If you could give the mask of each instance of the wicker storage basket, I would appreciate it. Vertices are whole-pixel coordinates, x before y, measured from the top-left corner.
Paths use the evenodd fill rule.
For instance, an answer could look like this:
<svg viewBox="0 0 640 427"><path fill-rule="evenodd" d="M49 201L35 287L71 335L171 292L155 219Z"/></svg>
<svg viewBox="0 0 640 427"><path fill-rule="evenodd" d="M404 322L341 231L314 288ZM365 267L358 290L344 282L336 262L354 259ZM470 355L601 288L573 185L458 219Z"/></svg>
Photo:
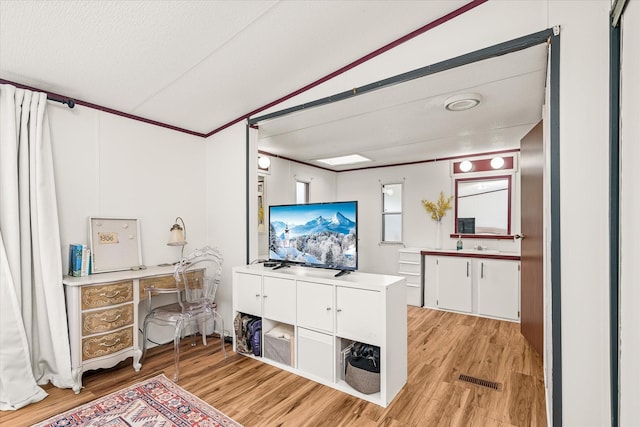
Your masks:
<svg viewBox="0 0 640 427"><path fill-rule="evenodd" d="M350 359L346 365L345 382L356 390L365 394L372 394L380 391L380 373L373 372L362 369L352 365Z"/></svg>

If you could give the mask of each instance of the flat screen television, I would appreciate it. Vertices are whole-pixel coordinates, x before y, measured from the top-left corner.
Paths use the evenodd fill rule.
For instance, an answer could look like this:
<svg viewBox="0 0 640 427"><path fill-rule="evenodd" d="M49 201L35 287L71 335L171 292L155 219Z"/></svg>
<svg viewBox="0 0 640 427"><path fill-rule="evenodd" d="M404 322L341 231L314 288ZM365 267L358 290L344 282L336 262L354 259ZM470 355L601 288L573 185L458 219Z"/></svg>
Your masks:
<svg viewBox="0 0 640 427"><path fill-rule="evenodd" d="M269 261L278 263L276 268L282 268L291 264L340 270L338 276L356 270L358 265L357 206L357 201L280 205L269 206Z"/></svg>

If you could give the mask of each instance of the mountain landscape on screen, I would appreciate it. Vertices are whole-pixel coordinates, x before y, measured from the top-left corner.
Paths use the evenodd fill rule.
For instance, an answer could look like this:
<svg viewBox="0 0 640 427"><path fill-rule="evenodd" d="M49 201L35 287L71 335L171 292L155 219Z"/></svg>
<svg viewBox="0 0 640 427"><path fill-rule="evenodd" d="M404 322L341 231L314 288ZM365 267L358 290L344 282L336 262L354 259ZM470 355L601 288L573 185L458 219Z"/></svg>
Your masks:
<svg viewBox="0 0 640 427"><path fill-rule="evenodd" d="M290 215L289 219L286 212L272 211L272 219L270 223L270 239L269 243L270 259L299 263L315 266L323 266L343 269L344 268L356 268L356 252L357 232L356 222L339 211L335 211L332 216L320 215L301 223L298 215ZM310 208L308 212L314 212ZM273 218L275 212L277 218Z"/></svg>

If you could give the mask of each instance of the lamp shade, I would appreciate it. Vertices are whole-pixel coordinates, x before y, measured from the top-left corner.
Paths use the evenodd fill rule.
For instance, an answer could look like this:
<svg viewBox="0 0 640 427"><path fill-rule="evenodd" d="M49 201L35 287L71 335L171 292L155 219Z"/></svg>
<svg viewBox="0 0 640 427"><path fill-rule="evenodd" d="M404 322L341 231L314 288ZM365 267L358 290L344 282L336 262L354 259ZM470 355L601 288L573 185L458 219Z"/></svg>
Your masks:
<svg viewBox="0 0 640 427"><path fill-rule="evenodd" d="M187 244L186 237L184 222L181 217L177 217L175 222L169 231L171 232L170 239L167 245L172 246L183 246ZM178 224L178 219L183 225Z"/></svg>

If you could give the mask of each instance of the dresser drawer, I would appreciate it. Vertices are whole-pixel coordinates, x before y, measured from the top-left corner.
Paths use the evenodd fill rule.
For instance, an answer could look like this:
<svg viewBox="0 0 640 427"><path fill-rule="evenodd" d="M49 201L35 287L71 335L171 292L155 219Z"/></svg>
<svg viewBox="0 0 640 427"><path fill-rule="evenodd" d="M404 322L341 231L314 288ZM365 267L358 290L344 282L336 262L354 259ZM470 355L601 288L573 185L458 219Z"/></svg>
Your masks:
<svg viewBox="0 0 640 427"><path fill-rule="evenodd" d="M176 288L176 281L173 275L165 275L156 277L140 279L139 285L140 299L146 299L146 294L145 287L154 286L155 288L162 289ZM189 281L190 287L195 288L199 287L199 284L203 276L203 271L192 271L187 273L187 280ZM184 289L184 285L181 283L179 287L180 289Z"/></svg>
<svg viewBox="0 0 640 427"><path fill-rule="evenodd" d="M398 273L402 274L405 273L420 275L421 271L421 266L420 262L416 262L400 261L398 264Z"/></svg>
<svg viewBox="0 0 640 427"><path fill-rule="evenodd" d="M133 324L133 317L134 313L133 304L127 304L127 305L89 312L84 312L82 315L82 335L84 336L111 331L127 325Z"/></svg>
<svg viewBox="0 0 640 427"><path fill-rule="evenodd" d="M82 339L82 361L109 355L133 346L133 328L131 327L114 332L86 338Z"/></svg>
<svg viewBox="0 0 640 427"><path fill-rule="evenodd" d="M86 286L82 287L81 295L82 307L83 310L95 308L106 307L133 301L133 281L124 281L120 282L93 286Z"/></svg>
<svg viewBox="0 0 640 427"><path fill-rule="evenodd" d="M411 252L403 251L399 251L398 256L399 263L400 262L404 262L402 261L416 263L420 264L421 260L421 255L419 251Z"/></svg>

